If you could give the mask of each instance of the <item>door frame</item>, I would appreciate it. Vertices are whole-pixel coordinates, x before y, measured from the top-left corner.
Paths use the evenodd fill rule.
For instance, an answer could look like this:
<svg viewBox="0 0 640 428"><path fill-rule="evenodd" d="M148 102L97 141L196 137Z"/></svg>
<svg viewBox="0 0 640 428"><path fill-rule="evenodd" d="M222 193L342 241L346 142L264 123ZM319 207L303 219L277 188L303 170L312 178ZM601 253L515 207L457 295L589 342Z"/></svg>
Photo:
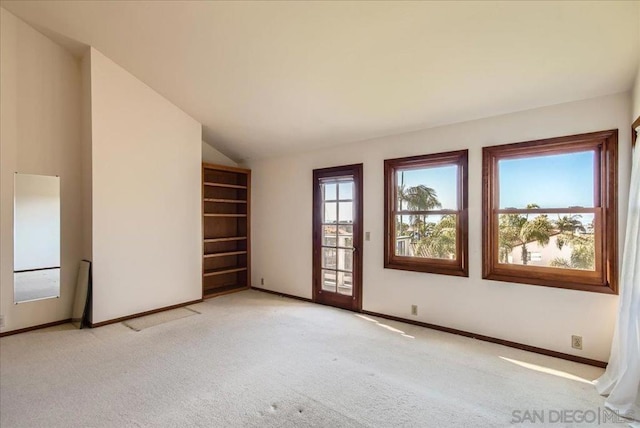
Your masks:
<svg viewBox="0 0 640 428"><path fill-rule="evenodd" d="M358 312L362 312L363 263L363 164L354 164L313 170L313 197L312 228L313 232L312 247L312 259L313 263L312 274L312 302L324 304ZM354 228L353 243L355 250L353 256L353 291L351 307L346 307L340 303L343 299L328 295L320 297L321 291L321 267L322 219L322 195L320 191L319 181L325 178L338 177L352 174L354 181L355 194L353 200L355 214L354 219Z"/></svg>

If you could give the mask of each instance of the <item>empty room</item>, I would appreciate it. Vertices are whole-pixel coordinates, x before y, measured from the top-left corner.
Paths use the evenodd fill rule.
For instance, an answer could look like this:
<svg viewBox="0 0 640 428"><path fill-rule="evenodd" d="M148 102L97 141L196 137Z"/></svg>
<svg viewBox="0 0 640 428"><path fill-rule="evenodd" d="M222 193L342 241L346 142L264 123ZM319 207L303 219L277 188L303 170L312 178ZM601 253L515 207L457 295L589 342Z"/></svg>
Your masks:
<svg viewBox="0 0 640 428"><path fill-rule="evenodd" d="M640 1L169 1L0 0L0 427L499 427L503 426L640 427L640 144Z"/></svg>

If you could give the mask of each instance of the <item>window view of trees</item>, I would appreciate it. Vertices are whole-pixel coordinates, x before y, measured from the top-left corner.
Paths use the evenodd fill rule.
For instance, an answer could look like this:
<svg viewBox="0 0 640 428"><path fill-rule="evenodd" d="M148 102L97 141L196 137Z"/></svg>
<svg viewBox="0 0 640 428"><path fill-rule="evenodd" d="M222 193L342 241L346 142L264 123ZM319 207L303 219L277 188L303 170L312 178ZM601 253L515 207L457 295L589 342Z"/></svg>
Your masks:
<svg viewBox="0 0 640 428"><path fill-rule="evenodd" d="M498 253L499 263L546 266L561 268L595 270L595 242L593 230L593 222L584 225L580 214L558 214L556 218L550 218L548 214L499 214ZM528 204L526 209L539 209L537 204ZM539 256L532 262L532 256L534 252Z"/></svg>
<svg viewBox="0 0 640 428"><path fill-rule="evenodd" d="M617 165L617 129L599 132L483 147L483 239L482 254L484 279L607 293L617 293Z"/></svg>
<svg viewBox="0 0 640 428"><path fill-rule="evenodd" d="M384 160L385 170L385 268L461 276L468 276L468 241L467 237L468 223L467 217L468 201L467 184L468 150L455 151Z"/></svg>
<svg viewBox="0 0 640 428"><path fill-rule="evenodd" d="M396 224L396 255L429 258L455 259L456 251L456 233L457 223L455 214L436 215L422 214L407 215L398 216ZM406 188L402 182L397 190L399 202L402 208L411 211L423 212L443 208L434 189L423 184ZM400 245L403 241L405 245Z"/></svg>

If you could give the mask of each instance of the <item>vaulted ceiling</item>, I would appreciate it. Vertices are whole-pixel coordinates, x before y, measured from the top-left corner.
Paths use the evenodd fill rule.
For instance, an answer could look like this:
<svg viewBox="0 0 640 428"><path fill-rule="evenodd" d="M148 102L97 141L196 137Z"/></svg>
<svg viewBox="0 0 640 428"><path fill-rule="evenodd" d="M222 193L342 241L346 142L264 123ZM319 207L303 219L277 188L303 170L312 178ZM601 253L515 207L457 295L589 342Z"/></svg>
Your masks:
<svg viewBox="0 0 640 428"><path fill-rule="evenodd" d="M640 57L640 2L253 2L158 1L2 1L2 6L42 31L93 46L202 123L206 141L237 160L263 157L312 149L445 124L626 91L631 88Z"/></svg>

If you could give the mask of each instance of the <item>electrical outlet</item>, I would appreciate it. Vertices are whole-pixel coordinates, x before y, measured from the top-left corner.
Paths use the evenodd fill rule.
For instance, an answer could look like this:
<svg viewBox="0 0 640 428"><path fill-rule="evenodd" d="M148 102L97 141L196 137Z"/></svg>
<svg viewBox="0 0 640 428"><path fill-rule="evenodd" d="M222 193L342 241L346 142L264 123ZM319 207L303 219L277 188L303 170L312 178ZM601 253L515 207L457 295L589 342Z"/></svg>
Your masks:
<svg viewBox="0 0 640 428"><path fill-rule="evenodd" d="M4 315L0 315L0 327L4 327L5 325Z"/></svg>
<svg viewBox="0 0 640 428"><path fill-rule="evenodd" d="M572 348L582 350L583 346L582 336L572 335L571 338L571 342Z"/></svg>
<svg viewBox="0 0 640 428"><path fill-rule="evenodd" d="M261 285L264 285L264 278L261 278Z"/></svg>
<svg viewBox="0 0 640 428"><path fill-rule="evenodd" d="M365 232L365 241L370 241L370 232Z"/></svg>
<svg viewBox="0 0 640 428"><path fill-rule="evenodd" d="M417 305L412 305L411 308L411 315L413 315L417 316L418 314L418 309Z"/></svg>

